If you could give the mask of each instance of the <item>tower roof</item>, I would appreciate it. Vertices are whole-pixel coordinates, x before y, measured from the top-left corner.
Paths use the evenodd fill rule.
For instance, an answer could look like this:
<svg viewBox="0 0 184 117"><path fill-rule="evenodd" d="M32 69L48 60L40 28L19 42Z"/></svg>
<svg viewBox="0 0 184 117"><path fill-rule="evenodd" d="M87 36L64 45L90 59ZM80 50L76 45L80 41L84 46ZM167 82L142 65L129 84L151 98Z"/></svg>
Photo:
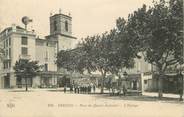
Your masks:
<svg viewBox="0 0 184 117"><path fill-rule="evenodd" d="M50 17L54 17L59 16L64 16L69 18L73 18L70 16L65 14L59 13L60 14L55 14Z"/></svg>

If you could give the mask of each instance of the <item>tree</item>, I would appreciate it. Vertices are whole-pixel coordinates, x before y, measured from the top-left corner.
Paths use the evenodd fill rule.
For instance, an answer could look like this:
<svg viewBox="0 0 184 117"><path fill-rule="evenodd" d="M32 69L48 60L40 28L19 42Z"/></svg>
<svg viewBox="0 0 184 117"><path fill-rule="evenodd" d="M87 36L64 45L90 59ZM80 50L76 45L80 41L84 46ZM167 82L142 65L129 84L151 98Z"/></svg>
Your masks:
<svg viewBox="0 0 184 117"><path fill-rule="evenodd" d="M183 23L183 11L182 13L183 1L181 0L170 0L169 4L164 1L165 0L160 0L160 2L155 2L153 7L149 7L148 11L145 4L142 8L141 8L134 12L133 14L129 15L128 24L128 33L130 34L129 38L133 43L136 48L137 45L137 49L143 53L145 60L155 66L156 66L159 75L158 82L159 98L163 97L162 96L163 84L163 78L165 74L166 69L170 66L177 65L177 64L182 62L182 39Z"/></svg>
<svg viewBox="0 0 184 117"><path fill-rule="evenodd" d="M170 11L172 15L173 23L172 21L173 25L173 30L174 28L173 33L174 31L178 39L182 41L183 42L179 42L183 44L181 45L184 46L184 42L183 37L184 39L183 34L184 36L183 27L183 0L170 0ZM181 69L179 74L180 79L179 86L179 92L178 90L180 97L180 101L182 101L183 100L182 95L183 97L184 85L183 86L184 81L183 76L181 74ZM180 49L183 50L183 51L180 51L177 53L177 56L179 59L180 57L182 62L180 62L180 65L183 64L184 60L183 62L184 58L184 48ZM177 46L175 47L179 49L181 47L177 47Z"/></svg>
<svg viewBox="0 0 184 117"><path fill-rule="evenodd" d="M75 67L74 68L74 64L71 63L73 63L75 59L73 58L74 56L72 58L72 52L68 50L62 50L58 53L57 57L57 61L56 62L58 67L60 68L61 67L66 69L69 70L73 71Z"/></svg>
<svg viewBox="0 0 184 117"><path fill-rule="evenodd" d="M140 57L138 54L139 50L140 46L139 48L140 45L135 43L135 41L129 38L133 38L135 37L131 34L128 33L132 31L127 30L129 29L128 22L123 18L118 18L116 21L117 32L116 36L117 35L115 40L114 41L114 45L113 45L116 49L115 48L116 52L116 55L118 55L119 61L118 63L122 63L119 65L122 65L116 68L118 68L117 71L118 72L122 70L122 68L132 68L134 67L134 63L135 63L134 59L137 58L139 59Z"/></svg>
<svg viewBox="0 0 184 117"><path fill-rule="evenodd" d="M88 73L99 71L101 74L102 78L101 89L101 93L103 93L104 87L104 80L106 77L107 73L115 74L118 75L118 74L122 68L132 68L134 65L134 58L138 56L137 55L133 49L133 47L130 47L126 41L128 41L127 37L126 28L126 24L125 20L120 18L117 22L117 29L113 29L100 35L89 36L84 39L83 39L82 43L80 43L78 47L72 50L63 50L59 52L57 59L57 63L58 67L61 67L66 69L70 71L77 71L81 73L85 72L83 71L88 71ZM124 21L123 23L120 21Z"/></svg>
<svg viewBox="0 0 184 117"><path fill-rule="evenodd" d="M26 87L26 91L28 91L28 83L27 81L29 77L31 79L36 76L39 71L39 67L40 68L37 61L32 61L24 59L18 59L20 60L16 61L14 68L16 76L16 77L25 78Z"/></svg>
<svg viewBox="0 0 184 117"><path fill-rule="evenodd" d="M67 70L68 71L74 72L78 72L83 73L84 71L84 66L86 66L85 63L86 65L85 60L85 54L83 50L80 46L80 43L79 46L77 48L70 50L62 50L58 53L57 58L57 62L56 60L57 65L59 68L63 68Z"/></svg>
<svg viewBox="0 0 184 117"><path fill-rule="evenodd" d="M84 64L88 66L85 66L88 71L98 71L100 72L102 76L101 93L103 93L104 89L104 80L106 77L107 73L115 74L117 75L120 70L121 69L125 67L128 68L130 68L134 66L134 57L132 54L131 48L129 48L129 46L123 43L121 43L125 41L124 35L120 33L117 33L120 31L116 29L114 29L109 32L106 32L101 35L91 36L93 37L87 37L83 42L82 44L84 53L86 53L86 60L88 64ZM125 26L125 24L121 25L124 26ZM119 23L116 24L119 25Z"/></svg>

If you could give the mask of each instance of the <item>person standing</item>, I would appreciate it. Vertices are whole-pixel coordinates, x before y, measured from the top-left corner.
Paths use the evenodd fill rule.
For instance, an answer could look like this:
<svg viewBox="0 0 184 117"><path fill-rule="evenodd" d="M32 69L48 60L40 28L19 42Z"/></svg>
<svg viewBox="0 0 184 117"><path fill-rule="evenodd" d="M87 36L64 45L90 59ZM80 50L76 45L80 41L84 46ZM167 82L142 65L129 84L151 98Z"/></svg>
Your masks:
<svg viewBox="0 0 184 117"><path fill-rule="evenodd" d="M64 93L66 93L66 84L64 87Z"/></svg>
<svg viewBox="0 0 184 117"><path fill-rule="evenodd" d="M74 93L77 93L77 88L75 84L74 89Z"/></svg>
<svg viewBox="0 0 184 117"><path fill-rule="evenodd" d="M77 90L78 95L80 92L80 87L78 85Z"/></svg>
<svg viewBox="0 0 184 117"><path fill-rule="evenodd" d="M93 92L95 93L96 92L96 88L94 84L93 86Z"/></svg>
<svg viewBox="0 0 184 117"><path fill-rule="evenodd" d="M112 90L112 94L114 97L115 93L115 90L113 86Z"/></svg>
<svg viewBox="0 0 184 117"><path fill-rule="evenodd" d="M89 84L89 93L91 93L92 88Z"/></svg>
<svg viewBox="0 0 184 117"><path fill-rule="evenodd" d="M70 93L74 92L73 91L73 87L74 86L70 85Z"/></svg>
<svg viewBox="0 0 184 117"><path fill-rule="evenodd" d="M126 96L127 90L124 84L123 86L123 95Z"/></svg>

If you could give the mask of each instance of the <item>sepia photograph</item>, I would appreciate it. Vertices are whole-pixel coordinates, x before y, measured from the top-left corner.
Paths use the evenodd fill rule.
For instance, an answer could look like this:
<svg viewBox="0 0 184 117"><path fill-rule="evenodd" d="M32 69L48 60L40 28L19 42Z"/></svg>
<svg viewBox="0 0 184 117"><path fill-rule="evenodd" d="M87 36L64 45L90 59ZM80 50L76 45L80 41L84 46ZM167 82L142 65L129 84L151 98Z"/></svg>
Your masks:
<svg viewBox="0 0 184 117"><path fill-rule="evenodd" d="M0 117L184 117L184 19L183 0L0 0Z"/></svg>

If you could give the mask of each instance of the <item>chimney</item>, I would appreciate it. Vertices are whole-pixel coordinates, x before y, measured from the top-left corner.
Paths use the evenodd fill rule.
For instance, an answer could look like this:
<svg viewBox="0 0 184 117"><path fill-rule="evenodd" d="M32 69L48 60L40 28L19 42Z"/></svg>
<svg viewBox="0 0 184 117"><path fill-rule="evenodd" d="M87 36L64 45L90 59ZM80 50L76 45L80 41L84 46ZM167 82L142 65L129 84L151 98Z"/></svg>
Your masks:
<svg viewBox="0 0 184 117"><path fill-rule="evenodd" d="M16 24L12 24L12 31L15 32L16 32Z"/></svg>

